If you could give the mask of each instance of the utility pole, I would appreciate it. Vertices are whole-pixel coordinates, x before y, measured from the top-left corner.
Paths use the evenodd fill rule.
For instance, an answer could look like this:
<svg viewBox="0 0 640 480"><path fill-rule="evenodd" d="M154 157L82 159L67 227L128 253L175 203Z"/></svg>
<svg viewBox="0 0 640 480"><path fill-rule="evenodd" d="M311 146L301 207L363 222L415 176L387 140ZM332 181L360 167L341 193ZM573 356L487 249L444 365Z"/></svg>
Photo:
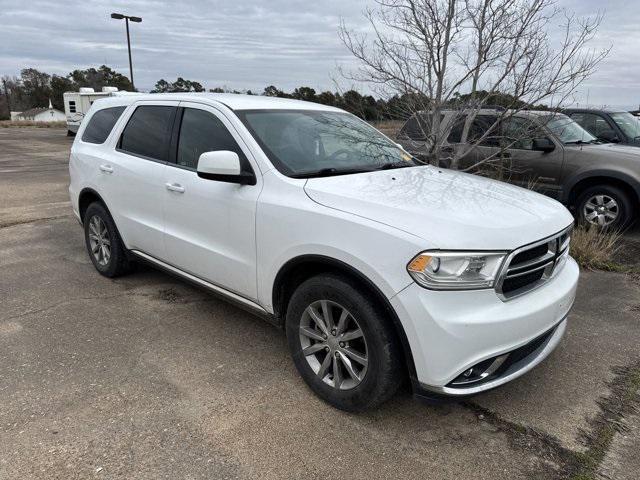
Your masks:
<svg viewBox="0 0 640 480"><path fill-rule="evenodd" d="M127 39L128 55L130 71L130 80L132 88L135 91L133 72L132 64L131 47L130 43L129 22L130 21L137 23L141 23L142 19L141 17L129 16L118 13L112 13L111 18L120 20L124 19L126 24L126 33Z"/></svg>
<svg viewBox="0 0 640 480"><path fill-rule="evenodd" d="M9 93L6 83L6 79L2 77L3 90L6 100L7 108L9 116L9 119L11 119L11 107Z"/></svg>

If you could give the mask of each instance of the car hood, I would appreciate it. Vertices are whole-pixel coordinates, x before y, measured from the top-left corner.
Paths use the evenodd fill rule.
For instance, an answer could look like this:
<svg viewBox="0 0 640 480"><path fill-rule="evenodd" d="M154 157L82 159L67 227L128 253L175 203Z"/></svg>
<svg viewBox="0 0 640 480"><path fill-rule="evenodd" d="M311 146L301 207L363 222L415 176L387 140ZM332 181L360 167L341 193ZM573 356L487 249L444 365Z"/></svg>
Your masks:
<svg viewBox="0 0 640 480"><path fill-rule="evenodd" d="M565 207L556 201L531 191L481 177L454 171L427 166L414 167L347 175L308 179L305 185L305 191L310 198L319 204L379 222L425 239L425 248L495 250L510 250L546 237L562 230L573 222L573 218Z"/></svg>
<svg viewBox="0 0 640 480"><path fill-rule="evenodd" d="M596 156L606 156L609 158L622 157L635 160L640 162L640 150L637 146L612 143L605 144L573 145L564 146L572 150L580 150L580 154L588 154Z"/></svg>

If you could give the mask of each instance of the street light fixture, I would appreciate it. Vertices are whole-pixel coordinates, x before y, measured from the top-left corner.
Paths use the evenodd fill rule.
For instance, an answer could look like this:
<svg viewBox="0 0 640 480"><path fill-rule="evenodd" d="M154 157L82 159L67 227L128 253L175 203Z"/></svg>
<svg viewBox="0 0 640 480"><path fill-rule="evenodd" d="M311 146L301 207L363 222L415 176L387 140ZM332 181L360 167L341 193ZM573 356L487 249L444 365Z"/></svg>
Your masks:
<svg viewBox="0 0 640 480"><path fill-rule="evenodd" d="M112 13L111 18L119 20L125 19L126 25L127 42L130 72L130 77L132 89L135 91L132 66L131 48L130 43L129 25L129 21L137 23L143 22L141 17L129 16L118 13Z"/></svg>

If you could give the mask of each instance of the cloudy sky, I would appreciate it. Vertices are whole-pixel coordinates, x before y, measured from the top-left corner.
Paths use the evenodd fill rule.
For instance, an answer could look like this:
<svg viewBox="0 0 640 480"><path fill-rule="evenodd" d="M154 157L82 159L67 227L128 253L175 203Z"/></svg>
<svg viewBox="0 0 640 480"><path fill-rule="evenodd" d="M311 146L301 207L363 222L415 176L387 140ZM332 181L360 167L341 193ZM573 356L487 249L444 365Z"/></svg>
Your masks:
<svg viewBox="0 0 640 480"><path fill-rule="evenodd" d="M365 28L361 12L373 0L191 0L166 2L157 0L102 1L98 2L69 0L0 0L0 75L17 75L21 68L33 67L52 73L65 74L73 69L106 64L128 75L124 22L110 19L111 11L144 17L142 22L131 27L136 87L143 90L151 89L158 79L174 80L178 75L201 82L208 88L220 86L258 91L271 84L288 91L303 84L319 89L333 89L337 65L350 68L355 64L336 36L341 17L351 28ZM640 9L634 8L631 0L558 0L560 5L580 15L592 15L606 7L605 20L593 45L597 47L613 47L611 54L591 79L578 92L578 100L592 104L637 108L640 98Z"/></svg>

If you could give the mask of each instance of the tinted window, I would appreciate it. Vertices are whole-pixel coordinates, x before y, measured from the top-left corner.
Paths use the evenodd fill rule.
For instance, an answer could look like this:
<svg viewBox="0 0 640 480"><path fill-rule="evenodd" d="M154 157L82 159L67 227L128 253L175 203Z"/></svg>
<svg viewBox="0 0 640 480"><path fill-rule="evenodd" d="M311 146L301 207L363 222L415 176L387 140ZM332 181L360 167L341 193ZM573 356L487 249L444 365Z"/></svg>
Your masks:
<svg viewBox="0 0 640 480"><path fill-rule="evenodd" d="M82 141L91 143L100 144L104 143L119 118L126 107L124 105L119 107L105 108L105 109L97 111L91 118L82 136Z"/></svg>
<svg viewBox="0 0 640 480"><path fill-rule="evenodd" d="M169 106L139 106L135 111L129 120L124 130L120 139L120 149L127 152L163 161L167 161L168 144L175 107Z"/></svg>
<svg viewBox="0 0 640 480"><path fill-rule="evenodd" d="M243 153L230 133L221 121L214 115L203 110L186 108L183 114L178 143L177 158L177 164L183 166L195 169L200 156L203 152L226 150L237 153L246 169L247 163Z"/></svg>
<svg viewBox="0 0 640 480"><path fill-rule="evenodd" d="M76 113L76 106L75 101L69 101L69 112L72 113Z"/></svg>
<svg viewBox="0 0 640 480"><path fill-rule="evenodd" d="M423 113L415 114L405 123L400 132L401 137L417 141L423 141L427 140L431 127L432 115L428 115ZM443 114L440 121L444 118Z"/></svg>
<svg viewBox="0 0 640 480"><path fill-rule="evenodd" d="M503 146L507 148L529 150L533 150L533 140L537 138L548 138L548 136L540 126L529 120L519 117L512 117L503 121Z"/></svg>
<svg viewBox="0 0 640 480"><path fill-rule="evenodd" d="M457 119L451 128L450 132L446 140L450 143L460 143L462 136L467 116L462 116Z"/></svg>
<svg viewBox="0 0 640 480"><path fill-rule="evenodd" d="M576 113L571 115L571 118L582 126L583 128L597 137L605 131L611 130L611 128L603 117L599 115L590 113Z"/></svg>
<svg viewBox="0 0 640 480"><path fill-rule="evenodd" d="M470 143L475 143L486 134L486 135L480 143L479 145L486 146L498 146L500 135L499 129L495 122L499 121L497 116L483 115L477 115L474 119L470 127L467 141Z"/></svg>

